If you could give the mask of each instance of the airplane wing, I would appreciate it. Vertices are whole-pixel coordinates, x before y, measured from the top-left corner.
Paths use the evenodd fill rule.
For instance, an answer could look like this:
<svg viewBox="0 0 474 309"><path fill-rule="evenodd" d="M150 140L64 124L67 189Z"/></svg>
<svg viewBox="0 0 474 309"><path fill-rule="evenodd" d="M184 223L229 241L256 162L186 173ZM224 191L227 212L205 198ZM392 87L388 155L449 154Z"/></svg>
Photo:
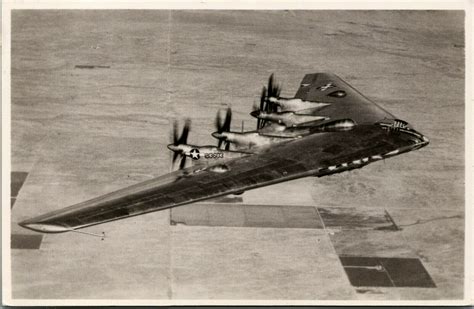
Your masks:
<svg viewBox="0 0 474 309"><path fill-rule="evenodd" d="M120 190L89 201L84 202L21 222L21 226L37 231L50 233L65 232L111 221L191 203L233 193L240 193L247 190L308 176L321 176L361 167L371 162L418 148L427 144L427 140L420 134L410 129L391 130L379 124L358 125L347 131L337 132L325 132L311 135L298 139L274 145L264 152L208 166L204 168L190 168Z"/></svg>
<svg viewBox="0 0 474 309"><path fill-rule="evenodd" d="M327 73L316 73L305 75L295 96L295 97L306 101L310 101L330 103L331 104L316 112L317 115L328 117L332 120L345 118L354 120L357 124L372 123L383 120L384 118L391 119L396 118L391 114L367 98L335 74Z"/></svg>

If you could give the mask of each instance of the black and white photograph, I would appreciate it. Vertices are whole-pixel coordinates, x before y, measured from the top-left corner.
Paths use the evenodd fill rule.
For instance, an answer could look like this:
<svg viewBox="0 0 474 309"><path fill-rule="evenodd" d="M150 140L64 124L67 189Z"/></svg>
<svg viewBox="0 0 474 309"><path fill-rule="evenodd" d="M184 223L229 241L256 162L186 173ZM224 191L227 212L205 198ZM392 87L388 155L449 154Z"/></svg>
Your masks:
<svg viewBox="0 0 474 309"><path fill-rule="evenodd" d="M10 45L3 89L3 131L3 178L11 195L3 197L3 302L9 304L168 304L229 304L346 302L387 304L402 301L464 301L471 297L466 292L465 130L466 104L466 10L459 5L453 9L390 9L234 8L224 9L120 8L16 7L12 2L3 18L10 30L2 38Z"/></svg>

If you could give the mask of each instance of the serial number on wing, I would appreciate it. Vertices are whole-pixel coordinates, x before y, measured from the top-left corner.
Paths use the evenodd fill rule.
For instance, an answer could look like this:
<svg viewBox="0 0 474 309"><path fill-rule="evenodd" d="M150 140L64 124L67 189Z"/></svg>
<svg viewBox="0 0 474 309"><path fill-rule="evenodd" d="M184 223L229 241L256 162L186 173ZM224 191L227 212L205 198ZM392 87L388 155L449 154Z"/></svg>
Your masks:
<svg viewBox="0 0 474 309"><path fill-rule="evenodd" d="M224 158L224 153L205 153L204 156L204 158L209 159L217 159Z"/></svg>

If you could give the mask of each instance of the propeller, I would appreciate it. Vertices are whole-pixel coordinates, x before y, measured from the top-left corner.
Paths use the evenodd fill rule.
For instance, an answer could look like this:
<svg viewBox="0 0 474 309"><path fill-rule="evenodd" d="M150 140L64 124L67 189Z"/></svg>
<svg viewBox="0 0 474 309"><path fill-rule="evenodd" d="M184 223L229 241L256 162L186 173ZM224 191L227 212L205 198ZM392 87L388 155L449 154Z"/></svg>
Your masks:
<svg viewBox="0 0 474 309"><path fill-rule="evenodd" d="M260 109L262 112L265 108L266 96L267 90L265 86L262 89L260 100Z"/></svg>
<svg viewBox="0 0 474 309"><path fill-rule="evenodd" d="M216 117L215 122L215 126L218 134L219 133L228 132L230 131L232 116L232 111L230 107L228 107L226 111L226 114L224 120L222 120L220 111L218 111ZM220 148L224 142L223 138L218 140L218 146L216 147ZM225 150L229 150L230 144L231 143L226 143L225 148Z"/></svg>
<svg viewBox="0 0 474 309"><path fill-rule="evenodd" d="M173 146L179 146L177 145L187 144L187 140L189 133L191 124L191 120L186 118L185 122L181 135L178 135L178 122L176 121L174 122L173 127ZM181 153L183 152L175 151L173 152L172 165L173 167L179 155L181 155L181 159L179 167L179 169L183 169L185 166L186 160L186 156Z"/></svg>
<svg viewBox="0 0 474 309"><path fill-rule="evenodd" d="M274 74L272 73L269 78L267 92L267 102L268 100L267 107L267 111L270 112L277 112L277 105L272 102L268 101L270 97L271 98L279 98L281 91L281 87L277 84L274 81Z"/></svg>
<svg viewBox="0 0 474 309"><path fill-rule="evenodd" d="M260 110L269 113L273 113L278 111L278 105L273 102L269 101L269 98L279 98L281 91L281 87L274 82L274 74L272 73L269 78L267 87L263 86L260 98L260 107L259 105ZM267 120L257 119L257 130L265 126ZM256 106L254 106L254 110L258 110Z"/></svg>
<svg viewBox="0 0 474 309"><path fill-rule="evenodd" d="M267 91L265 85L262 89L261 95L260 98L260 111L264 111L266 107L266 95ZM257 130L264 126L264 122L262 119L258 118L257 118ZM258 106L254 106L254 110L258 110Z"/></svg>

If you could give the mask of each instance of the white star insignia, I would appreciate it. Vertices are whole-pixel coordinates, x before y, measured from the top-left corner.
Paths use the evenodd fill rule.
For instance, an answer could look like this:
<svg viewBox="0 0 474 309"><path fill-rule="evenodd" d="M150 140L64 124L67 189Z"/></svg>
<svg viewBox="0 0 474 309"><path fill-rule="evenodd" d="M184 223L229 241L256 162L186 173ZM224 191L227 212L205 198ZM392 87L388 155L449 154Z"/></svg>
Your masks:
<svg viewBox="0 0 474 309"><path fill-rule="evenodd" d="M200 157L199 150L195 149L192 149L190 152L191 158L195 160L198 160Z"/></svg>
<svg viewBox="0 0 474 309"><path fill-rule="evenodd" d="M318 87L317 89L321 91L326 91L327 89L335 87L336 86L332 83L328 83L328 84Z"/></svg>

